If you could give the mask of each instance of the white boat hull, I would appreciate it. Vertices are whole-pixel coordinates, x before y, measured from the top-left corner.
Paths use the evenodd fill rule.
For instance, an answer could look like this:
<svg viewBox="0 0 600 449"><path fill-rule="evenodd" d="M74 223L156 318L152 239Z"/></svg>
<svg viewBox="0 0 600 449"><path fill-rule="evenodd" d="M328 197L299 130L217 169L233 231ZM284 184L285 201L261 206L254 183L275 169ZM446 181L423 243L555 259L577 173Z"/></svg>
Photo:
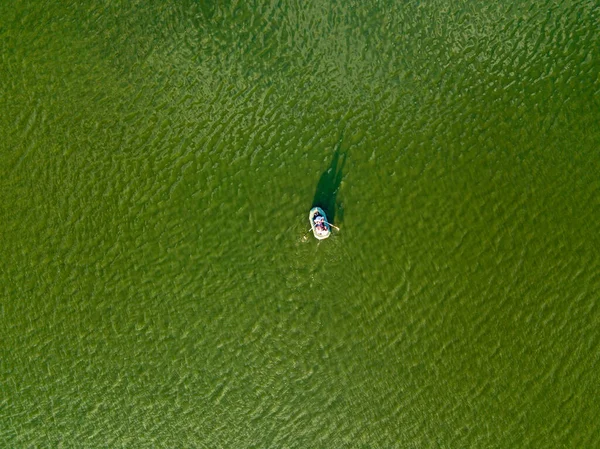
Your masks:
<svg viewBox="0 0 600 449"><path fill-rule="evenodd" d="M309 219L311 226L312 231L315 238L321 240L325 239L329 237L331 233L331 229L324 211L320 207L315 207L310 210L309 215ZM322 216L324 220L323 224L319 225L315 220Z"/></svg>

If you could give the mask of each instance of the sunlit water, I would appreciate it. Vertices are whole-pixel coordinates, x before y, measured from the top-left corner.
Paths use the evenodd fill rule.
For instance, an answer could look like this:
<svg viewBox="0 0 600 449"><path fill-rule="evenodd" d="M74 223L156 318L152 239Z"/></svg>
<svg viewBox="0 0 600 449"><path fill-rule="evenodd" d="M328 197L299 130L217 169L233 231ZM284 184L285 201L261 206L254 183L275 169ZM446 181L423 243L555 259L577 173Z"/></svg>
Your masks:
<svg viewBox="0 0 600 449"><path fill-rule="evenodd" d="M0 447L404 448L590 448L600 446L599 406L600 178L600 8L596 2L478 2L179 2L175 7L154 1L90 6L86 3L4 2L0 7L0 254ZM308 234L308 212L314 201L324 203L340 231L321 243Z"/></svg>

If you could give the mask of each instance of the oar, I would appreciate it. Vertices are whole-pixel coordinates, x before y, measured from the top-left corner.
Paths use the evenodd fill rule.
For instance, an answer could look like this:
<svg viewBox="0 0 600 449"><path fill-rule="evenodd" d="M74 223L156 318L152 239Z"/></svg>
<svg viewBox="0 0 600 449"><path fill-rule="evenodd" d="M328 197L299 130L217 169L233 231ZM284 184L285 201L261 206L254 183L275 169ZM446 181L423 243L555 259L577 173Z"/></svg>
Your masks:
<svg viewBox="0 0 600 449"><path fill-rule="evenodd" d="M303 235L302 239L305 240L307 235L311 232L312 232L312 226L311 229L310 229Z"/></svg>
<svg viewBox="0 0 600 449"><path fill-rule="evenodd" d="M340 231L340 228L328 222L326 222L327 224L339 231Z"/></svg>

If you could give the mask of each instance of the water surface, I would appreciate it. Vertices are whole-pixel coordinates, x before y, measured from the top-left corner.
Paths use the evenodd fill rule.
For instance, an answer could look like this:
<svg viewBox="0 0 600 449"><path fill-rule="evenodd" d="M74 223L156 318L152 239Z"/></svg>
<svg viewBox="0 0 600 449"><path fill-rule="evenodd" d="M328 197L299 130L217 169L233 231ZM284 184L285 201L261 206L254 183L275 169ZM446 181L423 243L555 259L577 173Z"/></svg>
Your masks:
<svg viewBox="0 0 600 449"><path fill-rule="evenodd" d="M600 260L598 256L600 204L600 10L594 1L496 4L476 0L449 5L445 2L183 2L168 7L161 2L41 4L25 2L0 5L0 186L4 195L0 207L0 292L0 444L4 447L440 448L595 447L600 445L598 393ZM312 202L324 202L340 231L324 242L304 238Z"/></svg>

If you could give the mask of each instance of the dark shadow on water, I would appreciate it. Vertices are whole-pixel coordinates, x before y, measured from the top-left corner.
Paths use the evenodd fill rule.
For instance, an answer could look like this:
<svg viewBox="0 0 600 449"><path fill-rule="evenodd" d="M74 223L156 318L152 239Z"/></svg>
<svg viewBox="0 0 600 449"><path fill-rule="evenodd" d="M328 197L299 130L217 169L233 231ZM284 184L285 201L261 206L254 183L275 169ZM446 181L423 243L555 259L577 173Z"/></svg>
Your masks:
<svg viewBox="0 0 600 449"><path fill-rule="evenodd" d="M342 137L336 146L332 160L328 168L321 176L319 180L313 200L313 207L318 207L322 208L326 215L329 222L335 225L336 212L341 223L343 212L343 208L337 204L337 196L343 176L343 170L346 160L346 152L340 152Z"/></svg>

